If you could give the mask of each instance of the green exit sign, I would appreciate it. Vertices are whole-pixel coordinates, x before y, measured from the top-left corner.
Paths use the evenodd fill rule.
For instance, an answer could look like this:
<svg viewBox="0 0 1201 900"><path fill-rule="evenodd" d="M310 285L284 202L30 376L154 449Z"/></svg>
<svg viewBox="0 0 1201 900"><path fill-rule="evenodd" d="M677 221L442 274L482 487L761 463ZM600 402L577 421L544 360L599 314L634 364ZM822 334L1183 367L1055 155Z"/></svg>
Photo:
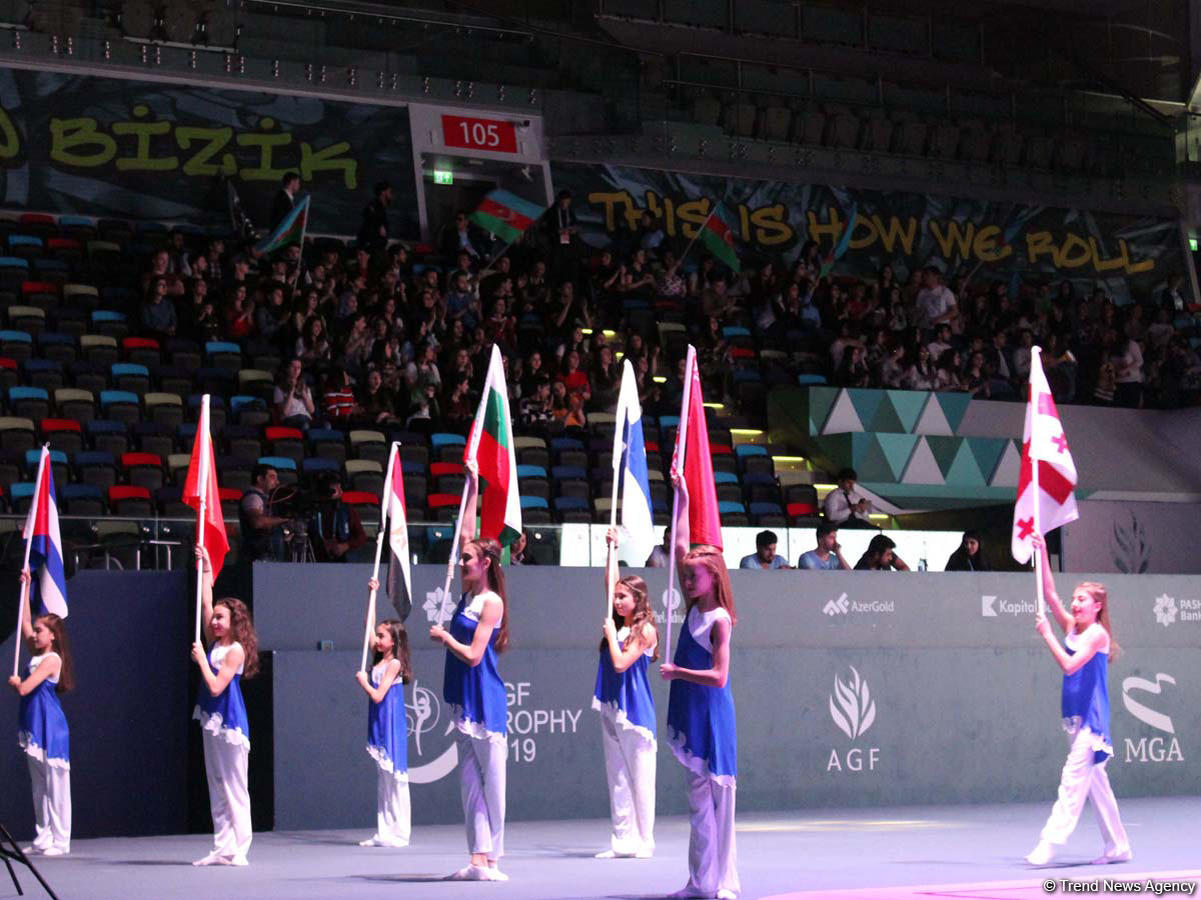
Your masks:
<svg viewBox="0 0 1201 900"><path fill-rule="evenodd" d="M453 172L448 170L434 170L434 183L440 185L452 185L454 180Z"/></svg>
<svg viewBox="0 0 1201 900"><path fill-rule="evenodd" d="M1194 237L1189 238L1190 251L1195 252L1198 250L1198 238Z"/></svg>

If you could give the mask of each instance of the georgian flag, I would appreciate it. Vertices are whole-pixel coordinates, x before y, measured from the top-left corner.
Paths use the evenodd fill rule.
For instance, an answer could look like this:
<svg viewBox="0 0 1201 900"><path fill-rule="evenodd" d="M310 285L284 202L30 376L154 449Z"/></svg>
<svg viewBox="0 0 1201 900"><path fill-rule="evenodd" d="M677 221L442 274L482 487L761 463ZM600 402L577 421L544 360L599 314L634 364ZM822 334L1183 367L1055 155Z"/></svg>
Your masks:
<svg viewBox="0 0 1201 900"><path fill-rule="evenodd" d="M619 486L621 502L621 523L626 533L627 558L638 564L649 556L655 545L647 463L636 377L631 363L627 358L623 363L623 373L617 407L613 454L614 478Z"/></svg>
<svg viewBox="0 0 1201 900"><path fill-rule="evenodd" d="M1077 473L1063 428L1041 363L1040 348L1033 347L1023 439L1023 448L1011 543L1012 555L1020 564L1028 563L1033 553L1031 537L1035 531L1045 533L1079 518L1074 492L1077 481ZM1038 494L1036 501L1034 481L1034 465L1037 464Z"/></svg>
<svg viewBox="0 0 1201 900"><path fill-rule="evenodd" d="M65 619L68 614L65 569L61 550L62 546L52 467L48 448L44 446L41 452L34 495L28 514L23 535L29 546L28 564L33 577L31 585L31 609L35 615L53 614Z"/></svg>

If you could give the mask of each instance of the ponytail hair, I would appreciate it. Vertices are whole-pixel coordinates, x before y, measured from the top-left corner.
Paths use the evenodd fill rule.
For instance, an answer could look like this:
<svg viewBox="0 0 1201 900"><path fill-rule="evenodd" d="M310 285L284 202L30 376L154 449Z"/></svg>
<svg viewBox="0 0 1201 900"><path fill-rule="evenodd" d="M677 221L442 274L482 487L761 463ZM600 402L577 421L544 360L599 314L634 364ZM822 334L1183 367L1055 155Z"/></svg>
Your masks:
<svg viewBox="0 0 1201 900"><path fill-rule="evenodd" d="M243 672L242 679L251 679L259 672L259 659L257 638L247 606L239 599L228 597L216 600L213 607L224 606L230 611L230 634L233 640L239 643L244 651Z"/></svg>
<svg viewBox="0 0 1201 900"><path fill-rule="evenodd" d="M56 693L65 693L74 689L74 677L72 656L64 619L55 614L46 614L36 618L34 622L41 621L52 634L52 640L51 649L59 655L61 663L57 684L55 688Z"/></svg>
<svg viewBox="0 0 1201 900"><path fill-rule="evenodd" d="M485 577L487 588L497 594L502 599L502 618L496 630L495 649L497 653L503 653L508 647L510 639L509 624L509 604L506 593L505 577L501 562L502 546L494 539L481 538L466 542L490 561Z"/></svg>

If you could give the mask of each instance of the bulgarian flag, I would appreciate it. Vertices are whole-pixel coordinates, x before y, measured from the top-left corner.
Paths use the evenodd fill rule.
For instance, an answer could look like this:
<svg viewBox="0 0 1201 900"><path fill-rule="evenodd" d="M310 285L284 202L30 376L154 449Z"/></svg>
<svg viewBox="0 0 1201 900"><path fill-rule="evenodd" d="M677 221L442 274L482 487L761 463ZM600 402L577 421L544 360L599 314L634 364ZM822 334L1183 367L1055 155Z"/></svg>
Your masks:
<svg viewBox="0 0 1201 900"><path fill-rule="evenodd" d="M526 200L506 190L498 189L487 194L478 209L469 215L468 219L506 244L515 241L536 221L542 216L546 208Z"/></svg>
<svg viewBox="0 0 1201 900"><path fill-rule="evenodd" d="M1078 512L1074 492L1077 481L1077 472L1053 398L1041 364L1040 347L1032 350L1028 400L1025 418L1022 453L1011 543L1012 556L1020 563L1027 564L1033 553L1031 538L1034 532L1044 533L1078 519Z"/></svg>
<svg viewBox="0 0 1201 900"><path fill-rule="evenodd" d="M740 272L740 263L734 247L734 237L730 228L719 215L720 205L710 214L702 226L699 236L709 253L734 272Z"/></svg>
<svg viewBox="0 0 1201 900"><path fill-rule="evenodd" d="M221 504L210 427L210 395L204 395L189 466L182 495L183 502L197 511L197 537L209 553L214 583L220 573L229 545Z"/></svg>
<svg viewBox="0 0 1201 900"><path fill-rule="evenodd" d="M690 344L687 353L682 404L671 468L683 475L689 500L689 534L691 544L707 544L722 549L722 538L715 484L695 348Z"/></svg>
<svg viewBox="0 0 1201 900"><path fill-rule="evenodd" d="M501 354L498 346L494 344L479 407L471 429L464 458L477 462L480 477L487 488L482 497L480 537L495 539L504 546L511 543L521 534L522 522L511 414Z"/></svg>
<svg viewBox="0 0 1201 900"><path fill-rule="evenodd" d="M255 254L268 255L293 243L303 245L309 214L311 195L307 194L295 204L292 210L280 223L275 230L254 246Z"/></svg>

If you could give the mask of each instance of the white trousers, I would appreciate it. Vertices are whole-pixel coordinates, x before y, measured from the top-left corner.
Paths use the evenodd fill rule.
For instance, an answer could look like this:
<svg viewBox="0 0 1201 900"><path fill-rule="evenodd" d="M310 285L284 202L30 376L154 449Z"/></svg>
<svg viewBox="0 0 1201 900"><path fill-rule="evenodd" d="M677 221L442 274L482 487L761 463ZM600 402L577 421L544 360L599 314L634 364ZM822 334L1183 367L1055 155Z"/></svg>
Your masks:
<svg viewBox="0 0 1201 900"><path fill-rule="evenodd" d="M70 769L42 762L26 754L31 777L35 824L35 837L32 843L35 850L44 851L52 847L69 853L72 822L72 808L70 790Z"/></svg>
<svg viewBox="0 0 1201 900"><path fill-rule="evenodd" d="M407 781L398 780L392 772L387 772L377 766L377 829L373 839L379 843L388 846L407 846L410 840L411 828L411 811L409 785Z"/></svg>
<svg viewBox="0 0 1201 900"><path fill-rule="evenodd" d="M648 737L618 723L613 716L602 711L600 716L603 749L608 783L612 825L611 848L616 854L630 854L653 851L656 792L656 744Z"/></svg>
<svg viewBox="0 0 1201 900"><path fill-rule="evenodd" d="M251 812L247 773L249 749L245 746L231 743L202 729L205 765L214 830L214 854L225 857L246 857L252 840Z"/></svg>
<svg viewBox="0 0 1201 900"><path fill-rule="evenodd" d="M1106 853L1124 853L1130 849L1128 836L1121 821L1117 803L1107 776L1106 763L1095 763L1093 745L1095 737L1088 729L1082 728L1073 734L1069 733L1071 748L1063 767L1057 800L1041 834L1042 839L1052 844L1059 845L1065 844L1077 824L1087 798L1092 798Z"/></svg>
<svg viewBox="0 0 1201 900"><path fill-rule="evenodd" d="M728 890L736 894L740 894L740 883L737 871L735 836L735 785L721 785L707 775L698 775L686 769L686 779L690 812L689 867L689 888L700 895L711 897L719 890Z"/></svg>
<svg viewBox="0 0 1201 900"><path fill-rule="evenodd" d="M473 854L485 854L489 860L499 859L503 854L506 790L507 742L476 739L458 731L457 739L461 784L461 795L467 833L468 851Z"/></svg>

